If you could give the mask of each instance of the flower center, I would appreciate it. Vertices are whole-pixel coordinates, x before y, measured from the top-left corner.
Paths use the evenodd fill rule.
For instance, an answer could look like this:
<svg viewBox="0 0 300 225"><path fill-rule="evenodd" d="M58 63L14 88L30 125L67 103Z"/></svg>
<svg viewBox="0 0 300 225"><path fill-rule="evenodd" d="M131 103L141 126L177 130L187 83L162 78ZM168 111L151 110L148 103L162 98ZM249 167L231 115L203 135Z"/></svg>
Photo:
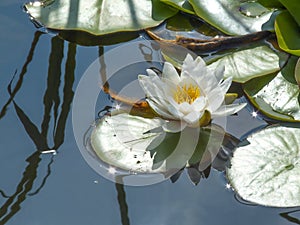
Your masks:
<svg viewBox="0 0 300 225"><path fill-rule="evenodd" d="M190 86L184 85L183 87L179 86L178 85L176 91L173 96L173 97L175 101L179 104L185 102L189 102L187 103L192 104L200 95L200 90L198 86L188 85Z"/></svg>

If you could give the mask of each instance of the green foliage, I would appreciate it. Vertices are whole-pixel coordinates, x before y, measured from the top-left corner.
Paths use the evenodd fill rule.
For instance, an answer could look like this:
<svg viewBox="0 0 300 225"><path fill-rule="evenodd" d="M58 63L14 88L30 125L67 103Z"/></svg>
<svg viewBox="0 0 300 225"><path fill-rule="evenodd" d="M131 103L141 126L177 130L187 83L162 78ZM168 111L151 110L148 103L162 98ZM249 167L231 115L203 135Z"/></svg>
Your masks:
<svg viewBox="0 0 300 225"><path fill-rule="evenodd" d="M300 56L300 28L292 16L288 11L284 11L277 16L275 22L275 30L277 37L278 43L281 49L287 52L295 55Z"/></svg>

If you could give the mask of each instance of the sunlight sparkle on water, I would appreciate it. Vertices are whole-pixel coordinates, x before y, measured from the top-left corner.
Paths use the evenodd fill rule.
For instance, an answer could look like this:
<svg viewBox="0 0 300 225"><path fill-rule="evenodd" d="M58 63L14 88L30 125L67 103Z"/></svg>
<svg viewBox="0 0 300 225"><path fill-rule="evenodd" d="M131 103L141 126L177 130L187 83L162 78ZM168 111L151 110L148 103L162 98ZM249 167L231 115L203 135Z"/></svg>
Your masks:
<svg viewBox="0 0 300 225"><path fill-rule="evenodd" d="M228 183L226 183L225 187L228 191L229 190L231 189L231 185Z"/></svg>
<svg viewBox="0 0 300 225"><path fill-rule="evenodd" d="M116 169L113 167L109 167L108 172L110 174L115 174L116 173Z"/></svg>
<svg viewBox="0 0 300 225"><path fill-rule="evenodd" d="M116 110L120 110L121 106L120 104L116 104L115 107Z"/></svg>
<svg viewBox="0 0 300 225"><path fill-rule="evenodd" d="M256 111L254 111L251 113L252 117L256 118L258 115Z"/></svg>

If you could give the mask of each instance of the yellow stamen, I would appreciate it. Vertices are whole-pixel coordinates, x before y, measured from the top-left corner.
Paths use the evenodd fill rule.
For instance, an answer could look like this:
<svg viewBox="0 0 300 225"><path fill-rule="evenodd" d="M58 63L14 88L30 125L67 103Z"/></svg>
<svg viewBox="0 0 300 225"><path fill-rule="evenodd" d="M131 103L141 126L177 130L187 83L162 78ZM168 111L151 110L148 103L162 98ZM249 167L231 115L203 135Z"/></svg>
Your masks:
<svg viewBox="0 0 300 225"><path fill-rule="evenodd" d="M183 87L179 86L178 85L176 91L173 96L173 97L175 101L179 104L185 102L192 104L200 95L200 90L198 86L188 85L190 86L184 85Z"/></svg>

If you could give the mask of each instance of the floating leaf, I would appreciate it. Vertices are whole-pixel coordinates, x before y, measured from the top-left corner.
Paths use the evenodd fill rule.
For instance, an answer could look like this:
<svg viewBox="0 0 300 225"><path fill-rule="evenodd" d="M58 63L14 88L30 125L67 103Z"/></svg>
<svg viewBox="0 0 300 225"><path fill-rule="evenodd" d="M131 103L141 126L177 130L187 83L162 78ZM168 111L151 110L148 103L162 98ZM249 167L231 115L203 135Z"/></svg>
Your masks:
<svg viewBox="0 0 300 225"><path fill-rule="evenodd" d="M295 69L298 59L298 57L294 56L291 55L288 60L288 61L284 67L282 68L281 73L286 80L291 83L296 84L297 84L295 77Z"/></svg>
<svg viewBox="0 0 300 225"><path fill-rule="evenodd" d="M247 139L251 144L237 148L231 160L231 168L227 170L227 176L234 190L245 200L261 205L277 207L289 207L300 206L300 146L300 128L274 127L266 129L254 134Z"/></svg>
<svg viewBox="0 0 300 225"><path fill-rule="evenodd" d="M194 9L197 15L213 26L217 28L227 34L232 35L239 35L246 34L254 32L261 31L261 26L269 20L271 16L272 12L265 8L262 10L262 6L254 1L249 2L245 6L245 1L237 0L189 0Z"/></svg>
<svg viewBox="0 0 300 225"><path fill-rule="evenodd" d="M300 120L300 108L298 100L299 90L298 86L289 82L283 77L280 72L272 81L258 92L254 97L262 99L271 106L273 110L282 114L287 115L292 117L296 120Z"/></svg>
<svg viewBox="0 0 300 225"><path fill-rule="evenodd" d="M300 118L300 108L298 100L299 90L297 85L289 82L283 77L281 73L279 73L274 77L272 74L268 76L254 79L246 83L243 87L246 94L250 100L258 109L260 111L269 117L273 119L291 122L299 122Z"/></svg>
<svg viewBox="0 0 300 225"><path fill-rule="evenodd" d="M145 119L141 117L133 116L126 114L120 114L113 116L106 116L101 119L92 133L91 138L91 145L94 151L102 161L115 166L115 167L130 171L147 172L153 172L152 167L153 162L149 152L145 151L153 140L160 136L162 133L151 133L150 130L159 127L163 124L163 121L159 119Z"/></svg>
<svg viewBox="0 0 300 225"><path fill-rule="evenodd" d="M300 35L299 26L297 23L288 11L284 11L277 16L275 22L275 30L278 41L278 43L281 49L287 52L295 55L300 56Z"/></svg>
<svg viewBox="0 0 300 225"><path fill-rule="evenodd" d="M189 163L199 163L199 169L203 169L207 168L215 157L222 143L224 131L214 125L209 127L199 129L191 128L185 128L181 133L166 133L162 130L161 125L166 122L161 119L148 119L123 113L112 116L104 116L96 126L91 135L91 147L100 160L108 164L123 170L141 173L162 173L171 175L183 168Z"/></svg>
<svg viewBox="0 0 300 225"><path fill-rule="evenodd" d="M279 66L279 56L272 50L266 46L261 46L253 48L230 53L208 66L210 69L214 70L220 66L225 65L225 72L224 77L233 77L233 81L243 83L255 77L263 76L274 72L279 71L280 67Z"/></svg>
<svg viewBox="0 0 300 225"><path fill-rule="evenodd" d="M283 8L283 6L280 2L279 0L258 0L259 3L266 7L271 8Z"/></svg>
<svg viewBox="0 0 300 225"><path fill-rule="evenodd" d="M300 88L300 58L298 58L295 68L295 74L294 75L296 82Z"/></svg>
<svg viewBox="0 0 300 225"><path fill-rule="evenodd" d="M85 31L95 35L100 35L109 34L122 31L133 31L155 26L161 23L165 19L175 14L177 10L171 8L157 0L115 0L111 1L95 0L84 1L62 0L53 0L51 1L31 2L24 5L31 17L32 17L46 27L55 30L70 30Z"/></svg>
<svg viewBox="0 0 300 225"><path fill-rule="evenodd" d="M300 14L299 16L300 7L299 0L279 0L280 2L289 12L298 24L300 27Z"/></svg>
<svg viewBox="0 0 300 225"><path fill-rule="evenodd" d="M192 6L190 4L188 0L159 0L162 2L172 6L173 7L174 7L184 12L191 14L195 14L195 13Z"/></svg>

